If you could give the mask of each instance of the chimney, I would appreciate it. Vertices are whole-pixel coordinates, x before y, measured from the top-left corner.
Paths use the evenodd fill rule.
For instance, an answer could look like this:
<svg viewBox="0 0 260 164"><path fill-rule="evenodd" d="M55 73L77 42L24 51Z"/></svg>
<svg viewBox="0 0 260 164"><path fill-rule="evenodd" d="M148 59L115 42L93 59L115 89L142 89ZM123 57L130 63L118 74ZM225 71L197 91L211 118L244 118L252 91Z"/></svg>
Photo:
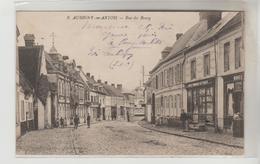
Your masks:
<svg viewBox="0 0 260 164"><path fill-rule="evenodd" d="M82 70L82 66L80 65L79 65L76 67L80 70Z"/></svg>
<svg viewBox="0 0 260 164"><path fill-rule="evenodd" d="M108 82L106 81L103 83L108 84Z"/></svg>
<svg viewBox="0 0 260 164"><path fill-rule="evenodd" d="M35 38L34 34L25 34L24 39L26 48L27 47L33 47L35 44Z"/></svg>
<svg viewBox="0 0 260 164"><path fill-rule="evenodd" d="M221 20L222 12L199 12L200 21L202 20L206 20L207 22L207 29L209 29L213 27L217 22Z"/></svg>
<svg viewBox="0 0 260 164"><path fill-rule="evenodd" d="M117 84L117 90L118 88L121 92L122 90L122 84Z"/></svg>
<svg viewBox="0 0 260 164"><path fill-rule="evenodd" d="M90 73L86 73L86 76L89 77L90 77Z"/></svg>
<svg viewBox="0 0 260 164"><path fill-rule="evenodd" d="M91 77L94 81L94 75L93 75Z"/></svg>
<svg viewBox="0 0 260 164"><path fill-rule="evenodd" d="M176 36L176 40L177 40L184 34L182 33L177 33Z"/></svg>
<svg viewBox="0 0 260 164"><path fill-rule="evenodd" d="M62 56L63 61L64 60L68 60L70 58L67 56Z"/></svg>
<svg viewBox="0 0 260 164"><path fill-rule="evenodd" d="M115 84L112 83L111 86L114 87L115 87Z"/></svg>
<svg viewBox="0 0 260 164"><path fill-rule="evenodd" d="M101 80L99 79L96 81L99 83L101 83Z"/></svg>

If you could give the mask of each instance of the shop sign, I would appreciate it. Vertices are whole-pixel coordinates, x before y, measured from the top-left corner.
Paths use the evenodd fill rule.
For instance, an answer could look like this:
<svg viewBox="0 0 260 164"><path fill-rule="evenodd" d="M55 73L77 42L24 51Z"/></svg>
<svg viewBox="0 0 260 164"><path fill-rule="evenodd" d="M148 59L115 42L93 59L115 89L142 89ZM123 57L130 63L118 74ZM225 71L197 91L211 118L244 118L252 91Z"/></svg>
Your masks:
<svg viewBox="0 0 260 164"><path fill-rule="evenodd" d="M212 81L210 80L205 80L203 81L197 82L190 84L187 85L188 88L193 87L204 86L202 85L212 84Z"/></svg>
<svg viewBox="0 0 260 164"><path fill-rule="evenodd" d="M242 81L242 75L235 75L233 78L234 81Z"/></svg>

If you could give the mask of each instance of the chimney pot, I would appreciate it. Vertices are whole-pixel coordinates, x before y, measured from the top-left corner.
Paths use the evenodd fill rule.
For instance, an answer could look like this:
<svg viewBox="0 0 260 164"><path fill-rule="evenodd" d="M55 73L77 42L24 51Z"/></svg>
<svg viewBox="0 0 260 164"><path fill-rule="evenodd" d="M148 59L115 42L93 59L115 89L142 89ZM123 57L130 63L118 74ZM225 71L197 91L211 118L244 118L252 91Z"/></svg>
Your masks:
<svg viewBox="0 0 260 164"><path fill-rule="evenodd" d="M99 83L101 83L101 80L99 79L96 81Z"/></svg>
<svg viewBox="0 0 260 164"><path fill-rule="evenodd" d="M82 66L80 65L79 65L76 67L80 70L82 70Z"/></svg>
<svg viewBox="0 0 260 164"><path fill-rule="evenodd" d="M92 75L91 78L94 79L94 75Z"/></svg>
<svg viewBox="0 0 260 164"><path fill-rule="evenodd" d="M90 77L90 73L86 73L87 77Z"/></svg>
<svg viewBox="0 0 260 164"><path fill-rule="evenodd" d="M177 40L184 34L182 33L177 33L176 36L176 40Z"/></svg>
<svg viewBox="0 0 260 164"><path fill-rule="evenodd" d="M115 87L115 84L112 83L111 86Z"/></svg>
<svg viewBox="0 0 260 164"><path fill-rule="evenodd" d="M108 82L106 81L103 83L108 84Z"/></svg>
<svg viewBox="0 0 260 164"><path fill-rule="evenodd" d="M62 56L63 60L66 60L70 58L67 56Z"/></svg>
<svg viewBox="0 0 260 164"><path fill-rule="evenodd" d="M25 34L24 39L26 48L27 47L33 47L35 44L35 38L34 34Z"/></svg>
<svg viewBox="0 0 260 164"><path fill-rule="evenodd" d="M204 19L205 20L207 21L207 28L209 29L215 25L220 19L221 21L221 18L222 12L199 12L200 21Z"/></svg>

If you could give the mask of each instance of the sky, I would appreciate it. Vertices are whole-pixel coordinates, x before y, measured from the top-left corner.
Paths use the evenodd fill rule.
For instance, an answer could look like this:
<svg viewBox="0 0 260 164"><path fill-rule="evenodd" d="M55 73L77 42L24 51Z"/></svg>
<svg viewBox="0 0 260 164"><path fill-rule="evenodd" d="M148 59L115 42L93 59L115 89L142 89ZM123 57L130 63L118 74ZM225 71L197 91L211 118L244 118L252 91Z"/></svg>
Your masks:
<svg viewBox="0 0 260 164"><path fill-rule="evenodd" d="M44 45L45 51L49 52L53 41L57 51L63 55L75 60L77 65L81 65L84 71L94 75L95 79L100 79L109 83L122 84L124 88L133 89L142 83L142 67L144 67L145 81L147 80L150 71L157 63L161 57L161 51L167 46L172 46L176 40L176 33L183 33L199 21L199 16L198 12L17 12L17 27L19 28L20 34L18 41L19 46L24 45L23 36L28 33L35 35L35 44ZM51 33L54 33L54 37L52 37Z"/></svg>

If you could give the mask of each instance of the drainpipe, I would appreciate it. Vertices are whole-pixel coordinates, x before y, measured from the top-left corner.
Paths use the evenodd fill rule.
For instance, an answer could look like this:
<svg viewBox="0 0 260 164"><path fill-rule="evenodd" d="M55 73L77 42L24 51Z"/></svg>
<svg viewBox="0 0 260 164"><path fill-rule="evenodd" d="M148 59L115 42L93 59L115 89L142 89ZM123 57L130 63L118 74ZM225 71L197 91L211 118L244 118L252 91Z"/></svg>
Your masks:
<svg viewBox="0 0 260 164"><path fill-rule="evenodd" d="M182 77L181 81L182 85L182 109L183 107L183 103L184 95L183 97L184 89L184 85L183 87L184 83L184 71L185 73L184 69L185 67L184 66L186 59L186 53L184 52L183 51L184 57L182 64L182 70L181 74L182 72Z"/></svg>
<svg viewBox="0 0 260 164"><path fill-rule="evenodd" d="M218 76L218 71L217 58L216 41L217 41L215 37L213 37L214 51L214 55L215 61L214 59L215 63L214 62L215 66L215 86L214 95L215 93L214 97L215 95L214 99L215 107L214 114L215 128L215 132L219 131L218 130L218 103L216 103L216 99L218 99L218 78L217 80Z"/></svg>

